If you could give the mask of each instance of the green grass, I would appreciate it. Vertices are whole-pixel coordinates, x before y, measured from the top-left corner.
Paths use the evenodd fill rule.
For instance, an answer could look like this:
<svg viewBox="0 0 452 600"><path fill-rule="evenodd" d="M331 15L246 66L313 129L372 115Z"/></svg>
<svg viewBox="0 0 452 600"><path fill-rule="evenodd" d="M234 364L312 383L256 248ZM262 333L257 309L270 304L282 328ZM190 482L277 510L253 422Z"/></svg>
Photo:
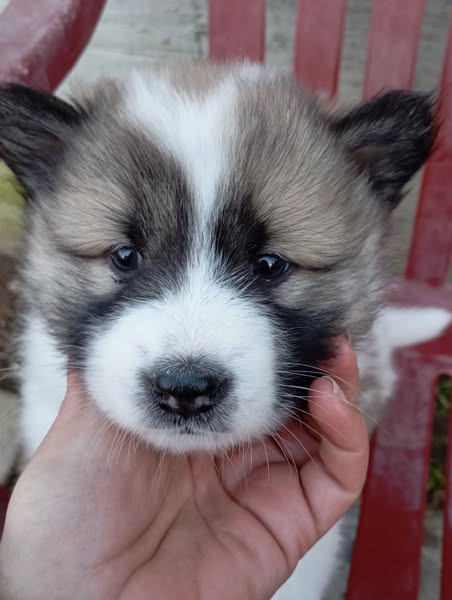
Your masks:
<svg viewBox="0 0 452 600"><path fill-rule="evenodd" d="M452 389L452 380L448 377L444 376L439 379L437 389L435 411L431 461L429 478L427 488L427 498L429 507L435 509L442 508L444 502L446 458L448 427L448 418L450 409Z"/></svg>
<svg viewBox="0 0 452 600"><path fill-rule="evenodd" d="M5 164L0 161L0 250L7 251L9 247L14 247L21 238L23 227L23 213L24 199L22 191L15 177Z"/></svg>

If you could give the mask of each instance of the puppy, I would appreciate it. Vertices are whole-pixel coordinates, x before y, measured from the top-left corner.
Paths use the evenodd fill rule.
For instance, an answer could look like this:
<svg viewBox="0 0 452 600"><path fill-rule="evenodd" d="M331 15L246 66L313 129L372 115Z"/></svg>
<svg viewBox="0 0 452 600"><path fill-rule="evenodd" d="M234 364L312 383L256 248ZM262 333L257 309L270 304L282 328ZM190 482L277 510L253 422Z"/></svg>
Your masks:
<svg viewBox="0 0 452 600"><path fill-rule="evenodd" d="M0 153L22 184L28 198L28 231L23 273L23 325L20 339L23 443L26 458L34 452L53 421L65 393L67 365L80 369L91 397L108 417L155 447L178 453L200 450L220 453L232 445L264 436L305 406L305 393L321 361L333 356L335 337L348 331L355 345L375 356L373 328L385 287L388 216L401 199L403 187L430 156L435 135L430 97L405 91L390 92L340 115L327 113L289 76L248 64L229 66L184 63L131 74L126 81L103 81L73 103L14 84L0 90ZM337 526L321 541L314 557L315 567L302 569L301 586L295 577L278 594L277 598L320 598L334 564L339 542Z"/></svg>

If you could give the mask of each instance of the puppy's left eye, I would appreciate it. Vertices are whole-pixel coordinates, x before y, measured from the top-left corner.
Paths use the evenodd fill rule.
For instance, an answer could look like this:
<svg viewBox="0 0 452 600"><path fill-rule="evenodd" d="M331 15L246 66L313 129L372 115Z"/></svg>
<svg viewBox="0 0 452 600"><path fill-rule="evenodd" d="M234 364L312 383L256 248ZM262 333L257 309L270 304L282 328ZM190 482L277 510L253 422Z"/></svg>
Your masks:
<svg viewBox="0 0 452 600"><path fill-rule="evenodd" d="M272 282L276 282L284 277L290 269L290 263L277 255L263 255L258 257L253 266L253 271L255 276L264 281Z"/></svg>
<svg viewBox="0 0 452 600"><path fill-rule="evenodd" d="M124 272L127 271L132 271L137 269L141 260L141 256L135 248L131 246L123 246L115 249L111 254L111 261L114 266L117 269Z"/></svg>

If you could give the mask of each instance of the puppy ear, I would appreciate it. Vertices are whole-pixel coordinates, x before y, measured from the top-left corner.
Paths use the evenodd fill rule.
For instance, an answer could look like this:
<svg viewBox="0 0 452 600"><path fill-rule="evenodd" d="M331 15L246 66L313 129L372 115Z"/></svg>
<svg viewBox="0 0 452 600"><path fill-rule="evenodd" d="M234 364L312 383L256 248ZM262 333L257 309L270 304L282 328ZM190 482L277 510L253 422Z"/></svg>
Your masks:
<svg viewBox="0 0 452 600"><path fill-rule="evenodd" d="M18 84L8 84L0 87L0 156L14 173L22 185L28 197L33 197L38 190L51 189L57 169L62 160L66 146L75 128L83 118L82 112L66 102L47 93L34 90Z"/></svg>
<svg viewBox="0 0 452 600"><path fill-rule="evenodd" d="M338 117L333 117L332 124L333 129L345 145L352 158L368 176L373 189L385 202L389 209L394 208L401 199L403 187L428 159L432 151L436 135L436 129L434 121L434 100L428 95L406 91L391 91L353 109L349 112Z"/></svg>

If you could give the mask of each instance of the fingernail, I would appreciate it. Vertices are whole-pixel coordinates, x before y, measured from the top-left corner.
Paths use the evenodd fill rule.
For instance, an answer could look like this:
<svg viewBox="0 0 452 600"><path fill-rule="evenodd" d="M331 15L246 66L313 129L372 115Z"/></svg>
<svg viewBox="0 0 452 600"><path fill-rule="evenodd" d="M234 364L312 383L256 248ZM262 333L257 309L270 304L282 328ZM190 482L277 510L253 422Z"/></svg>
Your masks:
<svg viewBox="0 0 452 600"><path fill-rule="evenodd" d="M331 392L336 396L339 396L340 389L337 383L332 377L326 376L322 378L324 381L328 381L329 384L331 388Z"/></svg>

